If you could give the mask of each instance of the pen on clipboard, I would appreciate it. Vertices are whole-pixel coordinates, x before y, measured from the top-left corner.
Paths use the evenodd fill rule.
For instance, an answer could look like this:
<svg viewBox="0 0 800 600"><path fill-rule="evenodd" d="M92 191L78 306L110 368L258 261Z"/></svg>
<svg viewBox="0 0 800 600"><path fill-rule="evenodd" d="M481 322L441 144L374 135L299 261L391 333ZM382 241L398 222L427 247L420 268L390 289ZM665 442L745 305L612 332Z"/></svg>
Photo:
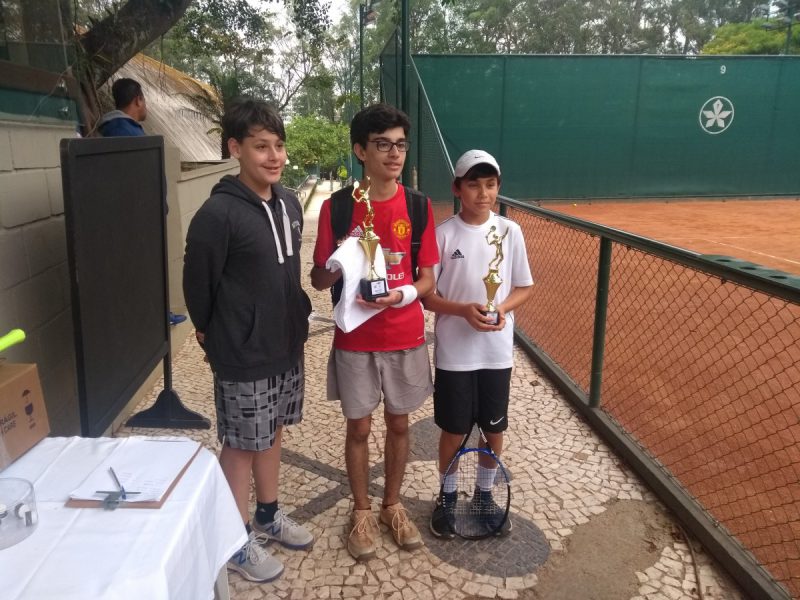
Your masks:
<svg viewBox="0 0 800 600"><path fill-rule="evenodd" d="M126 491L116 474L112 466L108 468L119 490L120 495L120 499L127 500L127 495L137 495L141 492L132 492Z"/></svg>

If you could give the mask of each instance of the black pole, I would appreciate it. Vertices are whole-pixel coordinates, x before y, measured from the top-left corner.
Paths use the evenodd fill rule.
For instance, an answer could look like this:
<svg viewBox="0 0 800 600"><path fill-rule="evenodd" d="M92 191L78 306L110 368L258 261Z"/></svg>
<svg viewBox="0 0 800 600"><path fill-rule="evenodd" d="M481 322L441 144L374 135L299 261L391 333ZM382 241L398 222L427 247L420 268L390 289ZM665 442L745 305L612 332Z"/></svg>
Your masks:
<svg viewBox="0 0 800 600"><path fill-rule="evenodd" d="M401 0L401 77L400 86L401 90L400 107L402 111L408 114L409 95L408 92L408 69L410 53L409 44L409 9L408 4L409 0Z"/></svg>
<svg viewBox="0 0 800 600"><path fill-rule="evenodd" d="M360 108L363 109L365 105L364 100L364 53L363 49L364 33L364 18L365 8L364 4L359 4L359 58L360 78L359 82L360 86Z"/></svg>

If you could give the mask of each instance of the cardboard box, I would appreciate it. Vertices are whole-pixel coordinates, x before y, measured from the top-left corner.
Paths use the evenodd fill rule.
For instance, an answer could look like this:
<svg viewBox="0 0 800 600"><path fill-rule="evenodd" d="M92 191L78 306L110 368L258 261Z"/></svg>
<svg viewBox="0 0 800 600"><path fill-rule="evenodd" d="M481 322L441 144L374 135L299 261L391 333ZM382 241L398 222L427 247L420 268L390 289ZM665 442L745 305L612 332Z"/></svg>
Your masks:
<svg viewBox="0 0 800 600"><path fill-rule="evenodd" d="M9 364L0 362L0 470L3 469L49 434L50 428L37 368L35 364Z"/></svg>

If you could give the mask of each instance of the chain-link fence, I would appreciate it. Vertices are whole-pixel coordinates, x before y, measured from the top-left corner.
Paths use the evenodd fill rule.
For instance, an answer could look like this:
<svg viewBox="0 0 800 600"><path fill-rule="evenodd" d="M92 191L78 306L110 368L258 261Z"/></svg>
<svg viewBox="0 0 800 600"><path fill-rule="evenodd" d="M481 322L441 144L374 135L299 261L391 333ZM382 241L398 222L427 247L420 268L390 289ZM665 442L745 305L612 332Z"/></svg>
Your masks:
<svg viewBox="0 0 800 600"><path fill-rule="evenodd" d="M589 422L628 460L657 494L681 518L753 598L800 598L800 287L780 282L786 278L745 272L703 258L699 255L505 198L503 209L523 228L535 281L532 298L515 312L518 338ZM421 188L437 202L437 221L453 211L450 194L452 160L413 60L409 78L413 149L408 158ZM399 106L399 44L394 37L382 54L382 99Z"/></svg>
<svg viewBox="0 0 800 600"><path fill-rule="evenodd" d="M739 547L795 597L800 595L800 290L727 279L719 269L681 263L678 250L670 249L674 259L658 255L658 244L638 249L617 239L612 245L601 364L602 384L598 409L611 418L654 464L685 493L684 502L701 506L712 525L729 534ZM523 229L536 282L531 300L518 310L517 327L582 393L584 403L589 401L596 315L601 228L585 223L583 230L570 227L540 209L513 206L507 212Z"/></svg>

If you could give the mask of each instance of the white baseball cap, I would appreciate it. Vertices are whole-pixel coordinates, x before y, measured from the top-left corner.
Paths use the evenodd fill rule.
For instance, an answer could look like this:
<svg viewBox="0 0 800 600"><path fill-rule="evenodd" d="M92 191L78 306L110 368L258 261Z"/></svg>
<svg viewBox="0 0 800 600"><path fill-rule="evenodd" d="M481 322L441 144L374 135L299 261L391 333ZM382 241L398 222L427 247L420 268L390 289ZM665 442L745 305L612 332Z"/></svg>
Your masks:
<svg viewBox="0 0 800 600"><path fill-rule="evenodd" d="M493 156L482 150L473 149L466 152L460 157L456 163L454 170L454 177L459 178L465 176L468 171L473 167L479 164L486 164L492 166L497 172L497 176L501 175L501 173L499 165Z"/></svg>

